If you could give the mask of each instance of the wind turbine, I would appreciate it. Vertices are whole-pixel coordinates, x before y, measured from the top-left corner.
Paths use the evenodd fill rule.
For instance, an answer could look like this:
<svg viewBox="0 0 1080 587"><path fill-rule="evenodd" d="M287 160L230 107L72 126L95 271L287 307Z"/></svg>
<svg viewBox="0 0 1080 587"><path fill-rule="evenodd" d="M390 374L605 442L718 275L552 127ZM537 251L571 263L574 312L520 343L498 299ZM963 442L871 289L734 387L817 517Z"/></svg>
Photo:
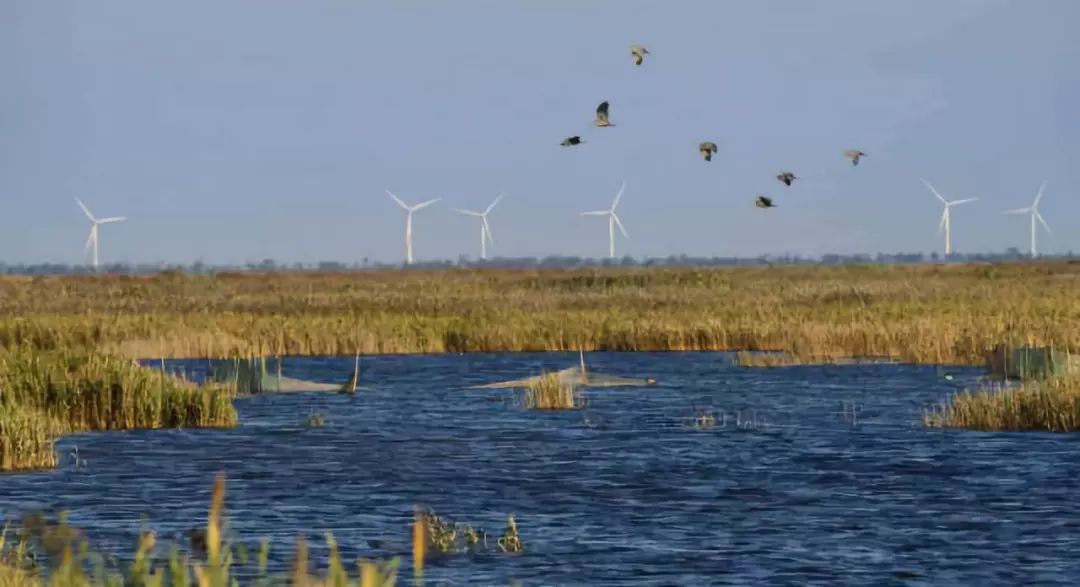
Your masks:
<svg viewBox="0 0 1080 587"><path fill-rule="evenodd" d="M92 263L93 267L97 268L99 264L99 227L104 224L125 221L127 217L111 217L100 219L95 218L85 205L77 198L74 199L92 223L92 225L84 250L84 254L93 244L93 254Z"/></svg>
<svg viewBox="0 0 1080 587"><path fill-rule="evenodd" d="M951 207L977 200L979 198L970 198L958 200L948 201L937 192L926 179L921 180L945 206L939 223L938 232L941 233L944 229L944 253L947 258L952 253L951 242L951 227L950 222L951 218L950 211Z"/></svg>
<svg viewBox="0 0 1080 587"><path fill-rule="evenodd" d="M487 245L489 241L492 246L494 246L494 240L486 217L504 196L500 195L482 212L454 208L458 212L467 215L481 218L480 238L481 246L481 259L487 260Z"/></svg>
<svg viewBox="0 0 1080 587"><path fill-rule="evenodd" d="M442 198L436 198L411 206L408 205L394 194L388 190L386 190L389 196L403 209L407 212L405 233L406 255L406 264L413 264L412 231L412 223L413 213L434 203Z"/></svg>
<svg viewBox="0 0 1080 587"><path fill-rule="evenodd" d="M615 236L614 231L616 224L626 239L630 238L622 223L616 215L615 210L623 194L626 187L625 180L615 197L610 208L605 210L582 212L581 216L608 216L609 220L609 257L615 258Z"/></svg>
<svg viewBox="0 0 1080 587"><path fill-rule="evenodd" d="M1031 206L1024 208L1008 210L1003 212L1005 214L1011 214L1030 213L1030 252L1032 257L1037 256L1036 235L1037 231L1036 220L1041 224L1048 234L1052 234L1052 231L1040 213L1037 207L1043 195L1047 182L1044 180Z"/></svg>

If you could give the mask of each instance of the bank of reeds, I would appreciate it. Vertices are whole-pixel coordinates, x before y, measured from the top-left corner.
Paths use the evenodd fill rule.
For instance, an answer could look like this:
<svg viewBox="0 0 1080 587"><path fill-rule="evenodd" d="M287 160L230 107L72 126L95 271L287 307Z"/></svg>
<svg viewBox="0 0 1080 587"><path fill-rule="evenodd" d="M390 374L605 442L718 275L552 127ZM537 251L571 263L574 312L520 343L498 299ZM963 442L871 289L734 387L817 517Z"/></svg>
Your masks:
<svg viewBox="0 0 1080 587"><path fill-rule="evenodd" d="M991 383L988 387L973 391L963 391L953 395L947 403L926 411L923 417L924 424L929 427L943 427L987 431L1030 431L1075 432L1080 431L1080 378L1071 377L1025 382L1014 387L1006 387L999 383Z"/></svg>
<svg viewBox="0 0 1080 587"><path fill-rule="evenodd" d="M186 427L207 428L236 426L237 415L228 393L218 388L203 388L161 372L136 365L130 359L56 351L39 352L24 346L8 351L0 351L0 471L47 468L55 465L53 442L59 435L76 432Z"/></svg>
<svg viewBox="0 0 1080 587"><path fill-rule="evenodd" d="M562 381L555 373L546 373L534 382L528 384L525 388L523 398L523 404L526 409L543 410L556 410L575 409L584 406L584 397L571 383Z"/></svg>
<svg viewBox="0 0 1080 587"><path fill-rule="evenodd" d="M1025 341L1068 349L1080 346L1080 264L1052 262L990 265L730 268L608 268L532 270L463 270L245 274L0 278L0 347L26 343L38 349L100 349L127 357L229 357L248 354L329 355L441 352L593 350L640 351L685 350L783 350L798 358L878 356L925 364L980 364L992 344Z"/></svg>

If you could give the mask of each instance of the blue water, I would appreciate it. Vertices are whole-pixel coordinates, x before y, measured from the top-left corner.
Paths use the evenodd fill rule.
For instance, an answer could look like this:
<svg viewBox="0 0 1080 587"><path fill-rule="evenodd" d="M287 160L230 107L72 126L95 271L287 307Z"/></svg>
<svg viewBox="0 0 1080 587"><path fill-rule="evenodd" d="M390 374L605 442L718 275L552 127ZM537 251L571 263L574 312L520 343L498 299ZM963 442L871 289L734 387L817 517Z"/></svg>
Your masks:
<svg viewBox="0 0 1080 587"><path fill-rule="evenodd" d="M951 585L1076 584L1080 579L1080 448L1074 435L980 433L924 429L920 411L977 379L979 369L954 369L951 382L938 376L932 367L889 365L739 369L720 353L592 353L588 358L593 371L659 380L654 388L590 389L585 410L559 412L524 411L513 402L518 391L465 389L473 384L516 378L577 363L572 354L500 354L364 357L361 383L373 389L353 397L325 394L272 395L237 401L241 425L228 431L166 431L90 434L65 438L57 447L64 456L76 445L86 465L78 468L69 459L56 471L0 477L0 510L9 516L34 509L66 509L99 546L125 556L132 551L142 518L165 539L204 525L213 474L228 472L227 504L233 530L251 544L270 537L275 564L287 567L298 532L315 541L314 557L322 557L322 532L332 530L348 558L403 555L403 577L409 576L409 526L415 505L432 507L440 516L486 528L493 544L510 513L516 517L526 549L522 554L459 555L431 563L425 572L430 584L506 585L515 578L527 585ZM352 358L286 358L286 376L342 383L352 371ZM706 407L718 417L716 427L697 431L690 421ZM307 428L303 422L313 410L326 415L324 428ZM192 361L180 364L193 373L206 362Z"/></svg>

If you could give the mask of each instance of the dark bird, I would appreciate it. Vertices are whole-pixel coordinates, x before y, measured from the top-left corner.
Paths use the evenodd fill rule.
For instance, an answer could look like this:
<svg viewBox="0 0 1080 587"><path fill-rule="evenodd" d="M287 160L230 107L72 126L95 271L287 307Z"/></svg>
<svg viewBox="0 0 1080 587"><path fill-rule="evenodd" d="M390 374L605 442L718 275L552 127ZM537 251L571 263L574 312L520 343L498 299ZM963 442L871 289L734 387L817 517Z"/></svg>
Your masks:
<svg viewBox="0 0 1080 587"><path fill-rule="evenodd" d="M852 160L852 165L857 166L859 162L860 157L865 156L867 154L857 149L850 149L845 152L846 156Z"/></svg>
<svg viewBox="0 0 1080 587"><path fill-rule="evenodd" d="M776 207L772 202L771 198L764 196L758 196L755 202L755 205L760 208L765 208Z"/></svg>
<svg viewBox="0 0 1080 587"><path fill-rule="evenodd" d="M599 127L615 126L609 120L609 101L604 101L596 108L596 119L594 120L594 124Z"/></svg>
<svg viewBox="0 0 1080 587"><path fill-rule="evenodd" d="M579 136L571 136L562 141L561 146L569 146L578 145L584 142L580 138Z"/></svg>
<svg viewBox="0 0 1080 587"><path fill-rule="evenodd" d="M705 161L711 161L712 154L717 152L718 149L715 143L706 141L699 144L699 150L703 156Z"/></svg>
<svg viewBox="0 0 1080 587"><path fill-rule="evenodd" d="M777 175L776 178L787 186L791 186L792 182L797 179L795 175L788 171L784 171Z"/></svg>
<svg viewBox="0 0 1080 587"><path fill-rule="evenodd" d="M651 53L644 47L637 45L630 45L630 52L633 57L635 65L640 66L644 59L644 55Z"/></svg>

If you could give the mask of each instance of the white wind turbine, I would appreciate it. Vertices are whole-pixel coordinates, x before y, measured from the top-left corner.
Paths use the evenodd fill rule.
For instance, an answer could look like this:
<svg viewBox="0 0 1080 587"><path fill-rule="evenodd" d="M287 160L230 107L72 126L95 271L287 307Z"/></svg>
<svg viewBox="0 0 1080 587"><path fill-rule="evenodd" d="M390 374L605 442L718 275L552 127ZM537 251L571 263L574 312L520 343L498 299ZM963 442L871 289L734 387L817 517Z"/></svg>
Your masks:
<svg viewBox="0 0 1080 587"><path fill-rule="evenodd" d="M127 217L111 217L100 219L95 218L85 205L77 198L74 199L92 223L92 226L84 249L84 253L93 245L93 254L92 261L93 267L97 268L99 264L99 227L104 224L125 221Z"/></svg>
<svg viewBox="0 0 1080 587"><path fill-rule="evenodd" d="M606 210L592 211L580 213L583 216L608 216L609 220L609 257L615 258L615 236L614 231L616 224L626 239L630 238L622 223L616 215L615 210L623 194L626 187L625 180L614 199L610 208Z"/></svg>
<svg viewBox="0 0 1080 587"><path fill-rule="evenodd" d="M482 212L454 208L458 212L466 215L478 217L482 220L480 229L481 259L487 260L487 249L488 241L494 247L494 241L487 218L488 215L504 196L500 195Z"/></svg>
<svg viewBox="0 0 1080 587"><path fill-rule="evenodd" d="M386 190L389 196L403 209L407 212L405 233L406 255L406 264L413 264L412 231L412 223L413 213L434 203L442 198L436 198L411 206L408 205L394 194L388 190Z"/></svg>
<svg viewBox="0 0 1080 587"><path fill-rule="evenodd" d="M1036 221L1041 224L1048 234L1052 234L1052 231L1040 213L1037 207L1043 195L1047 182L1044 180L1031 206L1024 208L1008 210L1003 212L1005 214L1013 214L1030 213L1030 252L1032 257L1037 256L1036 234L1037 232Z"/></svg>
<svg viewBox="0 0 1080 587"><path fill-rule="evenodd" d="M944 209L939 223L938 232L944 231L944 253L946 257L950 255L952 251L951 242L951 219L950 210L952 206L963 204L977 200L979 198L970 198L958 200L948 201L931 186L929 182L924 179L922 181L944 205Z"/></svg>

